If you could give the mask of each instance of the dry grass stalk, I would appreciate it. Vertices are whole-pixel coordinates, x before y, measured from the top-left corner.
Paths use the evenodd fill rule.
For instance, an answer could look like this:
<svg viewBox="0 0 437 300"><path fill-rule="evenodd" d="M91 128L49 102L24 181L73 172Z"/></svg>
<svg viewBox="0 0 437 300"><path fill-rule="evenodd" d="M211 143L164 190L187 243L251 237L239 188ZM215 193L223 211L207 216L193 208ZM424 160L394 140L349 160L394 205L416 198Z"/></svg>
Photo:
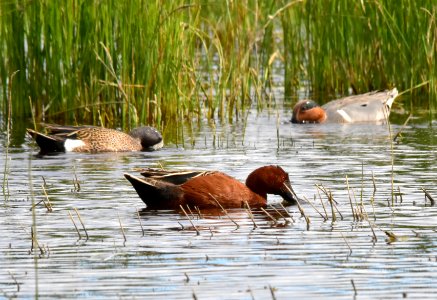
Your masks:
<svg viewBox="0 0 437 300"><path fill-rule="evenodd" d="M356 221L360 221L364 220L363 209L362 211L362 206L357 206L359 207L354 208L354 212L356 216Z"/></svg>
<svg viewBox="0 0 437 300"><path fill-rule="evenodd" d="M41 200L35 204L33 204L29 210L30 211L31 211L42 202L44 202L44 199Z"/></svg>
<svg viewBox="0 0 437 300"><path fill-rule="evenodd" d="M183 212L190 222L192 226L195 230L198 236L199 234L200 236L200 233L196 226L194 224L191 219L187 213L184 209L182 205L180 205L180 207ZM181 225L183 228L182 224Z"/></svg>
<svg viewBox="0 0 437 300"><path fill-rule="evenodd" d="M188 211L189 211L190 214L193 219L195 218L195 215L192 211L188 204L186 206Z"/></svg>
<svg viewBox="0 0 437 300"><path fill-rule="evenodd" d="M17 287L17 292L21 291L20 290L20 285L14 275L11 271L8 271L9 274L13 280Z"/></svg>
<svg viewBox="0 0 437 300"><path fill-rule="evenodd" d="M245 205L249 216L253 224L253 229L259 228L258 227L254 219L254 217L249 204L246 200L245 202Z"/></svg>
<svg viewBox="0 0 437 300"><path fill-rule="evenodd" d="M354 202L356 207L360 206L359 205L356 199L355 190L353 189L351 189Z"/></svg>
<svg viewBox="0 0 437 300"><path fill-rule="evenodd" d="M5 159L4 169L3 184L3 194L6 203L10 197L9 184L8 176L9 174L9 160L10 162L9 153L10 139L12 128L12 85L13 79L19 71L18 69L9 76L8 87L8 94L7 98L8 106L7 123L6 130L6 136Z"/></svg>
<svg viewBox="0 0 437 300"><path fill-rule="evenodd" d="M186 228L182 225L184 224L181 224L178 220L178 224L181 226L181 230L184 231L185 229Z"/></svg>
<svg viewBox="0 0 437 300"><path fill-rule="evenodd" d="M145 232L143 227L142 224L138 208L137 209L137 215L139 222L142 232L142 236L145 236Z"/></svg>
<svg viewBox="0 0 437 300"><path fill-rule="evenodd" d="M378 240L378 238L376 236L375 230L373 230L372 222L371 224L370 221L368 221L370 226L370 230L372 230L372 236L373 234L372 240L375 244Z"/></svg>
<svg viewBox="0 0 437 300"><path fill-rule="evenodd" d="M369 216L366 210L364 205L358 205L355 210L357 218L359 221L368 220L369 218Z"/></svg>
<svg viewBox="0 0 437 300"><path fill-rule="evenodd" d="M425 196L425 203L427 198L430 202L432 207L433 206L435 205L435 201L428 191L424 188L422 188L420 189L424 192Z"/></svg>
<svg viewBox="0 0 437 300"><path fill-rule="evenodd" d="M357 296L357 290L353 279L351 279L351 283L354 291L354 297Z"/></svg>
<svg viewBox="0 0 437 300"><path fill-rule="evenodd" d="M372 170L372 176L373 190L373 197L375 197L376 191L377 190L376 187L375 178Z"/></svg>
<svg viewBox="0 0 437 300"><path fill-rule="evenodd" d="M411 118L412 116L412 114L410 114L405 121L402 126L399 130L395 135L393 139L393 142L397 142L397 139L401 136L402 132Z"/></svg>
<svg viewBox="0 0 437 300"><path fill-rule="evenodd" d="M121 229L122 234L124 239L124 243L126 243L127 240L126 237L123 225L122 224L119 214L117 213L118 218L120 227Z"/></svg>
<svg viewBox="0 0 437 300"><path fill-rule="evenodd" d="M325 218L326 220L329 219L326 208L324 204L323 200L321 196L320 191L321 190L317 189L317 192L322 206L325 214Z"/></svg>
<svg viewBox="0 0 437 300"><path fill-rule="evenodd" d="M372 240L375 244L377 241L377 237L375 232L373 228L374 224L372 224L370 220L367 220L368 222L373 235Z"/></svg>
<svg viewBox="0 0 437 300"><path fill-rule="evenodd" d="M364 221L364 219L367 220L369 219L369 214L368 216L367 210L366 210L364 205L362 205L361 208L361 214L363 218Z"/></svg>
<svg viewBox="0 0 437 300"><path fill-rule="evenodd" d="M333 198L332 199L333 200L332 202L335 209L340 216L341 220L345 219L344 218L342 214L338 208L337 203ZM331 196L332 197L332 193Z"/></svg>
<svg viewBox="0 0 437 300"><path fill-rule="evenodd" d="M219 202L213 195L209 193L209 194L215 201L225 214L231 221L232 222L236 225L237 229L239 229L239 224L232 219L227 212Z"/></svg>
<svg viewBox="0 0 437 300"><path fill-rule="evenodd" d="M364 162L362 162L361 177L361 181L360 198L360 203L361 205L363 204L363 200L364 184Z"/></svg>
<svg viewBox="0 0 437 300"><path fill-rule="evenodd" d="M197 213L199 219L203 219L204 218L198 206L195 206L195 209Z"/></svg>
<svg viewBox="0 0 437 300"><path fill-rule="evenodd" d="M70 218L74 226L79 237L79 241L82 237L79 230L78 229L77 225L76 224L70 211L68 211L69 215Z"/></svg>
<svg viewBox="0 0 437 300"><path fill-rule="evenodd" d="M344 240L346 244L350 251L349 255L353 254L352 253L352 247L351 249L350 245L346 239L342 232L340 232L340 233Z"/></svg>
<svg viewBox="0 0 437 300"><path fill-rule="evenodd" d="M332 195L332 193L324 188L323 186L316 185L327 197L331 207L332 222L335 222L336 220L336 218L334 205L333 201L334 202Z"/></svg>
<svg viewBox="0 0 437 300"><path fill-rule="evenodd" d="M346 174L346 183L348 192L349 200L351 208L352 216L353 214L354 221L358 219L355 213L354 207L352 203L352 198L350 192L350 188L348 180L348 176Z"/></svg>
<svg viewBox="0 0 437 300"><path fill-rule="evenodd" d="M46 189L47 188L47 184L45 179L44 176L41 176L43 181L43 185Z"/></svg>
<svg viewBox="0 0 437 300"><path fill-rule="evenodd" d="M43 202L48 212L52 212L53 210L52 206L47 193L45 186L45 184L42 184L42 186L43 192L47 201L47 204L44 200Z"/></svg>
<svg viewBox="0 0 437 300"><path fill-rule="evenodd" d="M397 187L398 191L398 193L400 200L401 205L403 202L403 197L399 186Z"/></svg>
<svg viewBox="0 0 437 300"><path fill-rule="evenodd" d="M309 204L310 204L311 207L326 221L329 218L327 218L311 203L305 196L303 197L305 201Z"/></svg>
<svg viewBox="0 0 437 300"><path fill-rule="evenodd" d="M283 210L292 221L292 222L296 222L295 221L293 217L283 205L284 204L280 203L279 204Z"/></svg>
<svg viewBox="0 0 437 300"><path fill-rule="evenodd" d="M372 170L372 175L373 189L372 198L371 196L370 201L372 206L372 210L374 221L376 221L376 217L374 203L376 192L376 187L375 178Z"/></svg>
<svg viewBox="0 0 437 300"><path fill-rule="evenodd" d="M274 288L270 285L269 284L269 288L272 298L272 300L276 300L275 292L275 288Z"/></svg>
<svg viewBox="0 0 437 300"><path fill-rule="evenodd" d="M285 224L289 224L290 222L281 212L274 207L275 206L270 205L271 208L278 214L279 214L280 217L284 219L285 223Z"/></svg>
<svg viewBox="0 0 437 300"><path fill-rule="evenodd" d="M35 243L37 247L40 251L41 256L42 255L46 252L45 251L40 245L38 241L34 230L34 226L31 226L31 241L32 239L31 248L31 252L33 252L34 247Z"/></svg>
<svg viewBox="0 0 437 300"><path fill-rule="evenodd" d="M295 200L296 198L296 203L301 214L304 217L307 224L307 229L309 229L310 220L309 217L307 217L303 208L300 204L298 198L293 190L288 187L286 187L293 196L294 194Z"/></svg>
<svg viewBox="0 0 437 300"><path fill-rule="evenodd" d="M307 224L307 229L309 229L310 224L310 220L309 217L307 217L303 208L297 200L297 205L299 210L301 214L304 218Z"/></svg>
<svg viewBox="0 0 437 300"><path fill-rule="evenodd" d="M277 220L269 213L262 207L260 209L275 223L273 224L277 224Z"/></svg>
<svg viewBox="0 0 437 300"><path fill-rule="evenodd" d="M334 205L331 197L327 199L329 199L330 206L331 205L332 221L333 222L337 221L336 220L336 216L334 208Z"/></svg>
<svg viewBox="0 0 437 300"><path fill-rule="evenodd" d="M73 167L73 171L74 175L73 182L73 192L79 192L81 188L80 183L80 182L77 177L76 171L76 167L74 165Z"/></svg>
<svg viewBox="0 0 437 300"><path fill-rule="evenodd" d="M86 240L90 239L89 238L89 236L86 229L84 224L78 211L75 207L74 210L75 210L77 217L78 215L78 218L85 232L86 236Z"/></svg>

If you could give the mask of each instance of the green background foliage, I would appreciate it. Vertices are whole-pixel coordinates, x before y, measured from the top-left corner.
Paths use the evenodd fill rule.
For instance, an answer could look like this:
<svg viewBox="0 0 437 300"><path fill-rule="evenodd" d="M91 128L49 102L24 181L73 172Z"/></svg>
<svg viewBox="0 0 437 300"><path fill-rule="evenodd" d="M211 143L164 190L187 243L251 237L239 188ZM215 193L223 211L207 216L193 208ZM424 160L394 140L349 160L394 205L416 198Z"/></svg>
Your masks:
<svg viewBox="0 0 437 300"><path fill-rule="evenodd" d="M346 0L318 1L161 1L137 0L126 1L44 0L38 1L2 0L0 6L0 86L2 95L0 106L3 115L7 115L9 98L13 117L33 117L38 121L98 124L110 127L116 126L128 128L147 123L159 127L174 120L213 118L224 120L238 117L250 105L256 104L261 108L270 102L273 86L284 85L284 99L297 99L299 90L305 89L320 103L349 93L396 87L400 90L412 89L411 96L406 100L408 109L426 108L432 117L437 105L436 67L435 63L437 38L436 14L437 10L434 0L408 1L371 0L351 1ZM279 74L282 79L279 83L275 79Z"/></svg>

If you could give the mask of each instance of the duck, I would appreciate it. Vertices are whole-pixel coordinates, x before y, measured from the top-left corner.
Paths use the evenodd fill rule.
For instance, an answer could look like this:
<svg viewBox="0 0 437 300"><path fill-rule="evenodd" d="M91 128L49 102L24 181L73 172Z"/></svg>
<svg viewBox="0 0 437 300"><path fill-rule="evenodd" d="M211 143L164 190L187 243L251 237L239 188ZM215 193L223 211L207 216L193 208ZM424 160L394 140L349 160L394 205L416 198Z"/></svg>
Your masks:
<svg viewBox="0 0 437 300"><path fill-rule="evenodd" d="M167 209L178 210L182 206L197 207L201 209L232 208L238 208L245 207L246 202L252 208L266 207L267 203L267 194L273 194L281 196L288 204L295 204L297 197L291 186L288 174L280 166L268 165L259 168L250 173L246 180L245 184L220 171L176 171L147 168L141 171L142 178L125 172L124 177L130 182L148 209L157 210Z"/></svg>
<svg viewBox="0 0 437 300"><path fill-rule="evenodd" d="M86 152L90 153L107 152L149 151L162 148L163 144L163 140L162 136L157 129L147 126L139 127L134 129L128 133L112 129L88 125L79 126L43 124L47 133L38 132L32 129L27 129L28 134L34 139L40 148L40 155L50 154L62 152Z"/></svg>
<svg viewBox="0 0 437 300"><path fill-rule="evenodd" d="M331 101L321 106L312 100L300 100L294 107L291 122L294 123L364 123L377 123L386 122L390 114L391 107L395 99L398 95L398 90L394 88L391 90L379 91L375 91L363 94L350 96Z"/></svg>

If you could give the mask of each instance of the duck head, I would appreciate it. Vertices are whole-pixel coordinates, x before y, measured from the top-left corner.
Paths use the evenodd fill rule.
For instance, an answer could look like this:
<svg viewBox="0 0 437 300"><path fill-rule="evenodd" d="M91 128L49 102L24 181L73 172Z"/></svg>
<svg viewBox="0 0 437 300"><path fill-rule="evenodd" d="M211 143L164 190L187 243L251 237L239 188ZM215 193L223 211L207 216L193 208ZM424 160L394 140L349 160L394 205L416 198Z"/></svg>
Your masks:
<svg viewBox="0 0 437 300"><path fill-rule="evenodd" d="M131 136L140 140L143 150L156 150L163 147L163 138L162 136L155 128L147 126L142 126L144 127L139 127L132 130L129 134Z"/></svg>
<svg viewBox="0 0 437 300"><path fill-rule="evenodd" d="M311 100L301 100L295 105L293 109L293 113L291 121L293 123L321 123L325 121L327 117L326 113L323 108L322 108L315 102Z"/></svg>
<svg viewBox="0 0 437 300"><path fill-rule="evenodd" d="M281 167L272 165L270 166L265 166L257 169L250 173L246 181L246 186L254 192L263 197L266 198L268 194L273 194L278 195L288 202L293 203L297 202L297 198L291 186L288 173L286 173Z"/></svg>

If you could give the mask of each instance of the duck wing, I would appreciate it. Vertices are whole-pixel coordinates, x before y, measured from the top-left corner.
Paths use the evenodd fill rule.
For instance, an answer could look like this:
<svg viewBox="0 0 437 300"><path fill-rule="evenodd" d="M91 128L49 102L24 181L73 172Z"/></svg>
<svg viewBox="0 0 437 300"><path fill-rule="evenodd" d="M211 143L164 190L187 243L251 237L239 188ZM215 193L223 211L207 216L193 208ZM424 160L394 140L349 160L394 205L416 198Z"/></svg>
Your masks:
<svg viewBox="0 0 437 300"><path fill-rule="evenodd" d="M146 204L148 209L173 209L178 208L180 204L184 205L184 195L183 191L180 186L175 184L151 178L142 178L126 173L125 172L124 176L132 185L141 199Z"/></svg>
<svg viewBox="0 0 437 300"><path fill-rule="evenodd" d="M47 124L42 124L48 134L53 135L54 135L65 137L67 136L72 137L70 136L80 130L90 128L100 128L100 127L88 125L76 126L67 125Z"/></svg>
<svg viewBox="0 0 437 300"><path fill-rule="evenodd" d="M49 135L44 134L28 128L27 131L30 136L34 139L40 148L40 150L39 154L42 155L53 153L61 152L65 152L65 148L64 143L65 143L65 139L64 137Z"/></svg>
<svg viewBox="0 0 437 300"><path fill-rule="evenodd" d="M176 185L180 185L186 182L191 179L201 176L203 176L214 173L216 171L202 171L184 170L180 170L174 171L152 168L147 168L141 170L140 174L145 177L174 184Z"/></svg>

